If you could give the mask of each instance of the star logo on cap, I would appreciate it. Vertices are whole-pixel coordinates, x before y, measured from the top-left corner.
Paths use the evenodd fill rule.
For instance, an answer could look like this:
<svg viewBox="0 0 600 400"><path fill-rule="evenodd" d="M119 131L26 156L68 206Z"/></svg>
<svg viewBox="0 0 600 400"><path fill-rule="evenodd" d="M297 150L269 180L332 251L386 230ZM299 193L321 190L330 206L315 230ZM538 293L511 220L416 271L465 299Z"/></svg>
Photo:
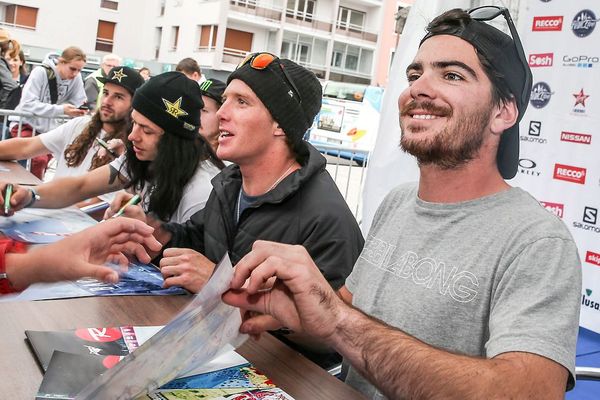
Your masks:
<svg viewBox="0 0 600 400"><path fill-rule="evenodd" d="M586 99L590 97L590 95L585 95L583 89L584 88L582 88L579 93L573 94L574 98L575 96L576 101L574 106L576 106L579 104L581 104L584 108Z"/></svg>
<svg viewBox="0 0 600 400"><path fill-rule="evenodd" d="M181 98L180 96L174 103L162 98L162 100L166 107L166 112L176 118L188 115L188 114L185 110L181 109L182 96Z"/></svg>
<svg viewBox="0 0 600 400"><path fill-rule="evenodd" d="M113 72L113 77L111 78L119 81L120 84L122 79L123 78L128 76L123 72L123 68L119 69L121 70L117 70Z"/></svg>

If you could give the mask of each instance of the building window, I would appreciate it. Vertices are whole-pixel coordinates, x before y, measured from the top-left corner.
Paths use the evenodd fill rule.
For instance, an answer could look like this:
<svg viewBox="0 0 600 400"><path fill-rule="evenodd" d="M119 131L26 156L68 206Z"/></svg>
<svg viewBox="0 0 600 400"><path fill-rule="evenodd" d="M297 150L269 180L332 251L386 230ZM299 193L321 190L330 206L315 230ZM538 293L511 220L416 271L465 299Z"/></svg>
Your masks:
<svg viewBox="0 0 600 400"><path fill-rule="evenodd" d="M291 18L295 18L303 21L312 22L313 16L315 9L315 0L287 0L286 16Z"/></svg>
<svg viewBox="0 0 600 400"><path fill-rule="evenodd" d="M309 63L310 57L310 45L303 43L298 43L286 41L282 41L281 57L290 59L302 64Z"/></svg>
<svg viewBox="0 0 600 400"><path fill-rule="evenodd" d="M118 1L110 0L101 0L101 1L100 7L103 8L113 10L118 10Z"/></svg>
<svg viewBox="0 0 600 400"><path fill-rule="evenodd" d="M216 41L218 29L218 26L214 25L203 25L199 27L200 34L199 43L199 50L213 50L216 46Z"/></svg>
<svg viewBox="0 0 600 400"><path fill-rule="evenodd" d="M162 0L160 1L159 10L159 16L164 16L165 12L165 6L166 0Z"/></svg>
<svg viewBox="0 0 600 400"><path fill-rule="evenodd" d="M173 26L171 29L171 50L173 51L177 50L179 34L179 31L180 27L178 26Z"/></svg>
<svg viewBox="0 0 600 400"><path fill-rule="evenodd" d="M155 59L159 58L160 49L162 38L162 27L156 27L155 32L155 36L154 40L155 46Z"/></svg>
<svg viewBox="0 0 600 400"><path fill-rule="evenodd" d="M257 4L257 1L255 0L230 0L230 2L231 4L249 8L251 9L255 9Z"/></svg>
<svg viewBox="0 0 600 400"><path fill-rule="evenodd" d="M232 29L228 28L226 31L224 48L224 52L234 55L244 56L251 51L252 45L253 33L249 32Z"/></svg>
<svg viewBox="0 0 600 400"><path fill-rule="evenodd" d="M96 45L95 49L98 51L112 52L113 50L114 30L115 32L116 23L112 22L99 20L98 23Z"/></svg>
<svg viewBox="0 0 600 400"><path fill-rule="evenodd" d="M353 30L362 31L364 27L364 23L366 15L366 13L359 11L343 7L339 7L339 11L337 24L338 28L349 30Z"/></svg>
<svg viewBox="0 0 600 400"><path fill-rule="evenodd" d="M7 5L5 9L5 18L4 20L5 24L10 25L17 27L23 28L36 29L38 8L22 6L23 5Z"/></svg>

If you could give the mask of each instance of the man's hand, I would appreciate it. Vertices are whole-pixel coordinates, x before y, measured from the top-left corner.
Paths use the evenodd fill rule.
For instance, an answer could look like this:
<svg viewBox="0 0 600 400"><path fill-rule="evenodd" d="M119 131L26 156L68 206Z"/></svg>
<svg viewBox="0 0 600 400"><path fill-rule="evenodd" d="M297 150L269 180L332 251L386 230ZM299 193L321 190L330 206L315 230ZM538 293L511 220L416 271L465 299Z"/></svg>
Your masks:
<svg viewBox="0 0 600 400"><path fill-rule="evenodd" d="M30 203L32 196L31 191L26 187L20 186L14 183L12 193L10 200L10 209L8 213L9 214L5 214L4 207L0 207L0 215L11 216L17 211L23 208ZM6 191L7 182L0 182L0 204L4 206L4 198Z"/></svg>
<svg viewBox="0 0 600 400"><path fill-rule="evenodd" d="M76 117L83 116L86 112L86 110L79 109L76 107L70 104L64 104L63 106L63 110L64 114L65 114L72 117Z"/></svg>
<svg viewBox="0 0 600 400"><path fill-rule="evenodd" d="M256 241L251 252L238 262L230 290L223 295L223 301L229 304L243 309L271 315L283 325L297 332L304 332L326 341L334 334L338 319L345 306L343 302L335 293L312 260L307 251L301 246L295 246L263 241ZM257 334L260 326L271 325L264 322L263 317L259 315L260 321L251 317L245 320L241 327L241 331ZM264 284L272 277L278 278L270 290L264 290Z"/></svg>
<svg viewBox="0 0 600 400"><path fill-rule="evenodd" d="M160 263L161 271L165 279L164 286L166 288L173 286L180 286L191 292L198 293L210 278L216 265L200 253L191 249L183 248L168 248L163 253L163 257Z"/></svg>
<svg viewBox="0 0 600 400"><path fill-rule="evenodd" d="M142 222L126 218L118 218L94 226L50 245L37 247L29 253L23 254L8 254L11 258L7 260L7 273L13 286L17 288L23 288L34 282L49 282L65 280L74 280L83 277L91 277L107 282L116 283L119 279L118 273L111 268L100 264L108 261L115 262L126 268L128 264L128 259L126 255L134 256L142 262L146 263L151 260L144 247L156 250L160 249L160 243L155 240L152 234L153 229ZM22 265L15 265L18 261Z"/></svg>

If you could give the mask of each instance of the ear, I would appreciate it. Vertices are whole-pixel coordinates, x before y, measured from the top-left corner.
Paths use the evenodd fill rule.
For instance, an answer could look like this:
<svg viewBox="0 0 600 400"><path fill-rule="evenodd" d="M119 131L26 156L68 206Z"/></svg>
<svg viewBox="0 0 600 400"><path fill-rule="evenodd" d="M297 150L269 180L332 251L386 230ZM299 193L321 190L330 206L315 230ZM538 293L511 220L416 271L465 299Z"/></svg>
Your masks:
<svg viewBox="0 0 600 400"><path fill-rule="evenodd" d="M285 136L285 132L283 130L279 125L280 124L274 123L274 127L273 134L275 136Z"/></svg>
<svg viewBox="0 0 600 400"><path fill-rule="evenodd" d="M505 103L501 103L493 109L494 114L490 126L491 130L494 135L501 135L504 131L512 126L516 123L518 116L518 110L514 99Z"/></svg>

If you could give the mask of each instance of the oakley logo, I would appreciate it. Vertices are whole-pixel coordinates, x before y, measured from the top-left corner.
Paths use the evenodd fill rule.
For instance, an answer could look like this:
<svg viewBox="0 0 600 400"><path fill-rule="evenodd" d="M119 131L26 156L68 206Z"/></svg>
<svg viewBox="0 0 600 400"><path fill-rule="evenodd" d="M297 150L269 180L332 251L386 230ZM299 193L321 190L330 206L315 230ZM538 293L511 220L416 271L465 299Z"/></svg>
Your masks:
<svg viewBox="0 0 600 400"><path fill-rule="evenodd" d="M547 83L543 82L538 82L533 86L530 99L530 102L532 106L539 109L545 107L549 102L553 93L552 92L550 87Z"/></svg>
<svg viewBox="0 0 600 400"><path fill-rule="evenodd" d="M585 206L583 216L583 222L588 223L594 225L597 223L598 209L591 207Z"/></svg>
<svg viewBox="0 0 600 400"><path fill-rule="evenodd" d="M563 16L541 16L539 17L534 17L533 22L532 31L561 31L563 22Z"/></svg>
<svg viewBox="0 0 600 400"><path fill-rule="evenodd" d="M559 180L580 184L585 184L586 170L587 169L578 167L560 164L555 164L554 173L554 179Z"/></svg>
<svg viewBox="0 0 600 400"><path fill-rule="evenodd" d="M592 135L587 134L583 134L563 131L561 134L560 140L563 141L583 144L587 144L587 145L591 144L592 136Z"/></svg>
<svg viewBox="0 0 600 400"><path fill-rule="evenodd" d="M553 53L542 53L538 54L530 54L529 57L529 66L532 67L551 67L553 64Z"/></svg>
<svg viewBox="0 0 600 400"><path fill-rule="evenodd" d="M600 254L594 252L588 251L587 250L585 260L587 263L594 264L598 266L600 266Z"/></svg>
<svg viewBox="0 0 600 400"><path fill-rule="evenodd" d="M591 34L595 28L597 20L595 14L590 10L586 9L581 11L575 15L571 25L573 33L578 37L585 37Z"/></svg>
<svg viewBox="0 0 600 400"><path fill-rule="evenodd" d="M564 205L559 203L555 203L540 201L543 207L555 215L560 218L563 218L564 212Z"/></svg>

